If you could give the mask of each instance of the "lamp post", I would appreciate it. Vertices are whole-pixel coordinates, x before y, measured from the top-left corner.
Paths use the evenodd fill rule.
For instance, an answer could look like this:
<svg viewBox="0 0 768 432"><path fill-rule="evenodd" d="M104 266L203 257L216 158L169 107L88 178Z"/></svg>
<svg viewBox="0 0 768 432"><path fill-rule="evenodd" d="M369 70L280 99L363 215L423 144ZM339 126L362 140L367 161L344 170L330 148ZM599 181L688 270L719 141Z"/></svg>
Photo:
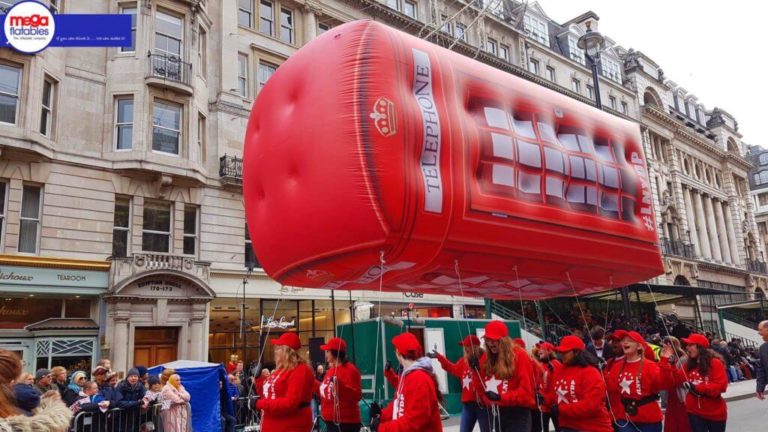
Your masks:
<svg viewBox="0 0 768 432"><path fill-rule="evenodd" d="M578 43L578 47L585 51L586 57L589 61L591 65L595 98L595 105L598 109L602 109L599 85L598 65L600 61L600 53L604 47L605 39L599 32L590 30L591 22L587 20L586 25L587 29L584 35L579 38Z"/></svg>

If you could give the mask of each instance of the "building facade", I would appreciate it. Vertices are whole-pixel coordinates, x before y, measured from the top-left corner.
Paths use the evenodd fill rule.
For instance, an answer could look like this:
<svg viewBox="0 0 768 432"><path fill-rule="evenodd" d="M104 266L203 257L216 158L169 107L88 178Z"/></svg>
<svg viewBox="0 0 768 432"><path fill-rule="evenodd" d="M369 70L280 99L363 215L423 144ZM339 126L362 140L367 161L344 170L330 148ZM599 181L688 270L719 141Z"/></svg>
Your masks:
<svg viewBox="0 0 768 432"><path fill-rule="evenodd" d="M758 227L759 237L758 242L763 245L764 250L768 250L768 150L760 146L749 146L749 158L753 165L749 180L750 194L755 211L755 219Z"/></svg>
<svg viewBox="0 0 768 432"><path fill-rule="evenodd" d="M120 48L48 49L31 57L0 49L0 293L0 346L21 353L29 369L63 363L86 369L102 355L111 358L116 369L123 372L135 364L156 364L177 358L223 362L233 352L252 360L284 328L299 330L303 343L332 334L334 324L377 315L458 316L458 302L469 304L468 315L481 316L483 300L411 293L334 292L278 286L260 270L247 233L242 202L242 145L250 109L262 86L284 61L309 40L342 23L358 19L375 19L591 105L596 93L583 52L575 45L589 24L596 31L599 17L590 12L561 25L551 20L537 3L403 0L221 0L152 0L88 2L49 0L57 13L120 13L132 16L133 46ZM657 73L632 67L638 55L609 40L601 64L600 90L606 111L641 124L654 183L658 220L662 225L667 271L658 282L697 285L717 282L753 292L763 276L750 270L750 262L761 261L763 252L746 187L748 165L734 119L723 111L698 109L681 120L681 100L696 103L689 94ZM693 252L677 253L677 245L693 244ZM17 2L4 0L0 8Z"/></svg>

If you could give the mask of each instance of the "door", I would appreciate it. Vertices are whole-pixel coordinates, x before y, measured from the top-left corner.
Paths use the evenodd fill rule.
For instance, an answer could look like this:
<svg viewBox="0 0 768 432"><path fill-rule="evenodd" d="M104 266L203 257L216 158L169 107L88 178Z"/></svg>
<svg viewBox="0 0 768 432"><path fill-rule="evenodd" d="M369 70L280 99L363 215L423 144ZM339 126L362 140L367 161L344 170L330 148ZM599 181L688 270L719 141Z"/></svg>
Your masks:
<svg viewBox="0 0 768 432"><path fill-rule="evenodd" d="M147 367L155 366L177 360L178 352L178 333L179 329L175 327L150 327L146 328L136 328L134 336L134 365L143 365Z"/></svg>
<svg viewBox="0 0 768 432"><path fill-rule="evenodd" d="M35 362L36 359L32 356L33 352L32 346L33 342L29 340L23 340L19 339L15 340L7 339L6 340L0 339L0 349L7 350L12 352L17 355L22 362L23 369L25 372L34 373L36 367ZM45 367L45 365L39 367Z"/></svg>

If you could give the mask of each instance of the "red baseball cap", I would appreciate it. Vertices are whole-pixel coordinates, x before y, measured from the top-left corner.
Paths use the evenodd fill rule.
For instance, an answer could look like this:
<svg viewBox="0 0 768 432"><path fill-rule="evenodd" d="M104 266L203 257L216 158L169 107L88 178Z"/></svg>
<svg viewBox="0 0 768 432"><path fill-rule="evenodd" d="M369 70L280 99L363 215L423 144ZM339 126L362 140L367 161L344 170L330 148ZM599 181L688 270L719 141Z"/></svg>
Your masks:
<svg viewBox="0 0 768 432"><path fill-rule="evenodd" d="M477 336L473 335L468 335L460 342L457 344L464 347L477 346L479 347L481 344L480 340Z"/></svg>
<svg viewBox="0 0 768 432"><path fill-rule="evenodd" d="M693 344L699 345L705 348L709 348L710 346L709 340L704 335L695 333L691 333L688 338L681 338L682 342L688 345Z"/></svg>
<svg viewBox="0 0 768 432"><path fill-rule="evenodd" d="M620 329L616 330L611 334L610 339L615 340L620 340L627 336L628 332L624 330Z"/></svg>
<svg viewBox="0 0 768 432"><path fill-rule="evenodd" d="M326 351L346 351L346 343L343 339L339 338L332 338L328 340L327 344L321 345L321 350Z"/></svg>
<svg viewBox="0 0 768 432"><path fill-rule="evenodd" d="M576 336L568 335L561 340L559 346L555 349L559 352L567 352L573 350L584 350L585 346L584 342Z"/></svg>
<svg viewBox="0 0 768 432"><path fill-rule="evenodd" d="M506 325L501 321L497 320L493 320L488 323L485 327L485 333L483 337L487 339L496 340L509 335L509 331Z"/></svg>
<svg viewBox="0 0 768 432"><path fill-rule="evenodd" d="M512 340L514 341L513 342L520 347L525 349L526 348L526 344L524 340L521 338L516 338Z"/></svg>
<svg viewBox="0 0 768 432"><path fill-rule="evenodd" d="M423 349L421 343L419 342L414 334L407 332L395 336L392 340L392 342L395 348L400 354L404 356L410 353L414 353L417 357L421 357L423 354Z"/></svg>
<svg viewBox="0 0 768 432"><path fill-rule="evenodd" d="M281 346L287 346L295 350L301 349L301 342L299 336L294 332L285 332L276 339L272 339L271 342L274 345Z"/></svg>
<svg viewBox="0 0 768 432"><path fill-rule="evenodd" d="M539 349L545 349L549 351L555 351L556 349L556 347L552 344L548 342L544 342L539 344Z"/></svg>
<svg viewBox="0 0 768 432"><path fill-rule="evenodd" d="M622 339L626 338L630 338L633 341L641 345L643 349L645 349L647 344L647 343L643 337L637 332L633 331L628 331L630 332L624 332Z"/></svg>

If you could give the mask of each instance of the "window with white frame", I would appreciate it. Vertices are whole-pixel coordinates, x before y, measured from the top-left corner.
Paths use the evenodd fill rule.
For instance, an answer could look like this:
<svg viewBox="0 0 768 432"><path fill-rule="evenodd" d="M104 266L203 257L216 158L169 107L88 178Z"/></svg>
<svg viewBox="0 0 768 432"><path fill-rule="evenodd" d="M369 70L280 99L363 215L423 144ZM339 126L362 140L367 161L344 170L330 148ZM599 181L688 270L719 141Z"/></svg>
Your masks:
<svg viewBox="0 0 768 432"><path fill-rule="evenodd" d="M580 94L581 90L581 81L575 78L573 78L572 81L572 91L576 93Z"/></svg>
<svg viewBox="0 0 768 432"><path fill-rule="evenodd" d="M529 58L528 65L528 71L536 75L539 75L540 71L539 61L535 59L531 58Z"/></svg>
<svg viewBox="0 0 768 432"><path fill-rule="evenodd" d="M754 181L756 185L768 184L768 170L763 170L758 173L754 173Z"/></svg>
<svg viewBox="0 0 768 432"><path fill-rule="evenodd" d="M202 163L206 163L206 136L207 132L206 121L206 117L202 113L198 113L197 132L197 141L198 161Z"/></svg>
<svg viewBox="0 0 768 432"><path fill-rule="evenodd" d="M6 64L0 64L0 122L14 124L17 122L17 114L19 106L19 92L22 73L22 68Z"/></svg>
<svg viewBox="0 0 768 432"><path fill-rule="evenodd" d="M239 96L246 98L248 97L248 56L242 53L238 53L238 74L237 91Z"/></svg>
<svg viewBox="0 0 768 432"><path fill-rule="evenodd" d="M602 57L600 61L602 70L602 74L608 78L616 82L621 83L622 81L621 74L618 63L610 58Z"/></svg>
<svg viewBox="0 0 768 432"><path fill-rule="evenodd" d="M155 35L155 52L170 59L177 60L181 60L183 56L182 54L183 34L183 19L160 11L157 11L155 24L156 28Z"/></svg>
<svg viewBox="0 0 768 432"><path fill-rule="evenodd" d="M616 110L617 108L617 101L615 97L613 96L609 96L609 100L611 109Z"/></svg>
<svg viewBox="0 0 768 432"><path fill-rule="evenodd" d="M552 82L556 82L556 75L554 67L550 66L547 66L546 69L547 75L547 79Z"/></svg>
<svg viewBox="0 0 768 432"><path fill-rule="evenodd" d="M497 54L498 45L496 40L492 38L488 37L486 47L486 51L494 55L498 55Z"/></svg>
<svg viewBox="0 0 768 432"><path fill-rule="evenodd" d="M39 132L44 136L51 137L53 133L54 121L54 111L56 91L56 82L50 77L46 75L44 79L43 86L42 101L40 123Z"/></svg>
<svg viewBox="0 0 768 432"><path fill-rule="evenodd" d="M137 22L137 10L136 6L125 6L120 8L120 13L123 14L130 15L131 19L131 42L130 46L124 46L120 47L121 52L134 52L136 49Z"/></svg>
<svg viewBox="0 0 768 432"><path fill-rule="evenodd" d="M38 186L25 185L23 188L18 249L19 253L38 253L38 243L40 228L40 219L42 200L42 188Z"/></svg>
<svg viewBox="0 0 768 432"><path fill-rule="evenodd" d="M457 22L454 28L454 37L463 41L466 41L466 25Z"/></svg>
<svg viewBox="0 0 768 432"><path fill-rule="evenodd" d="M253 7L253 0L238 0L238 25L244 27L252 27Z"/></svg>
<svg viewBox="0 0 768 432"><path fill-rule="evenodd" d="M586 88L587 95L590 99L594 99L594 89L591 85L587 85Z"/></svg>
<svg viewBox="0 0 768 432"><path fill-rule="evenodd" d="M162 201L145 201L143 213L142 251L153 252L169 253L171 242L171 203Z"/></svg>
<svg viewBox="0 0 768 432"><path fill-rule="evenodd" d="M273 32L274 17L274 7L272 2L267 0L261 0L259 8L259 32L273 37L274 31Z"/></svg>
<svg viewBox="0 0 768 432"><path fill-rule="evenodd" d="M548 26L546 22L536 17L529 15L524 15L524 30L529 37L538 42L546 46L549 46L549 39Z"/></svg>
<svg viewBox="0 0 768 432"><path fill-rule="evenodd" d="M134 107L133 96L118 96L115 101L115 132L116 142L115 146L116 150L132 150L132 140Z"/></svg>
<svg viewBox="0 0 768 432"><path fill-rule="evenodd" d="M115 199L112 255L114 257L119 258L128 256L130 236L131 204L130 198L126 197L116 197Z"/></svg>
<svg viewBox="0 0 768 432"><path fill-rule="evenodd" d="M7 194L8 183L0 180L0 252L4 243L4 230L6 223L6 218L5 220L6 213L6 209Z"/></svg>
<svg viewBox="0 0 768 432"><path fill-rule="evenodd" d="M196 255L197 251L198 227L198 207L190 205L185 205L184 212L184 225L183 253L186 255Z"/></svg>
<svg viewBox="0 0 768 432"><path fill-rule="evenodd" d="M452 23L448 20L448 16L446 15L441 15L441 23L442 21L441 31L447 34L453 34L452 31Z"/></svg>
<svg viewBox="0 0 768 432"><path fill-rule="evenodd" d="M50 0L49 9L50 10L52 14L56 14L60 13L61 10L63 10L63 4L64 0Z"/></svg>
<svg viewBox="0 0 768 432"><path fill-rule="evenodd" d="M762 194L758 194L758 202L761 207L764 206L768 206L768 193L760 193Z"/></svg>
<svg viewBox="0 0 768 432"><path fill-rule="evenodd" d="M509 61L509 48L507 45L501 44L499 46L499 57L503 58L504 60Z"/></svg>
<svg viewBox="0 0 768 432"><path fill-rule="evenodd" d="M260 268L261 266L256 257L255 252L253 248L247 222L245 225L245 241L244 260L244 264L246 268Z"/></svg>
<svg viewBox="0 0 768 432"><path fill-rule="evenodd" d="M569 35L568 39L570 58L575 61L583 65L585 64L585 58L584 51L578 47L578 40L574 35Z"/></svg>
<svg viewBox="0 0 768 432"><path fill-rule="evenodd" d="M294 43L294 32L293 11L290 9L282 7L280 14L280 39L284 42L291 44Z"/></svg>
<svg viewBox="0 0 768 432"><path fill-rule="evenodd" d="M260 91L269 79L275 73L278 66L265 62L261 61L259 63L259 72L258 77L259 83L259 89Z"/></svg>
<svg viewBox="0 0 768 432"><path fill-rule="evenodd" d="M181 135L181 122L183 110L182 105L170 102L156 100L154 103L153 118L153 126L152 149L156 151L175 155L179 155Z"/></svg>
<svg viewBox="0 0 768 432"><path fill-rule="evenodd" d="M621 104L621 113L628 115L628 106L627 102L622 101Z"/></svg>
<svg viewBox="0 0 768 432"><path fill-rule="evenodd" d="M198 37L199 42L198 45L198 61L200 69L200 74L204 80L207 78L207 31L202 27L199 28Z"/></svg>
<svg viewBox="0 0 768 432"><path fill-rule="evenodd" d="M762 165L768 165L768 153L763 153L759 155L759 164Z"/></svg>
<svg viewBox="0 0 768 432"><path fill-rule="evenodd" d="M402 12L406 15L412 18L416 19L417 17L417 7L415 2L407 0L403 0L403 8Z"/></svg>

